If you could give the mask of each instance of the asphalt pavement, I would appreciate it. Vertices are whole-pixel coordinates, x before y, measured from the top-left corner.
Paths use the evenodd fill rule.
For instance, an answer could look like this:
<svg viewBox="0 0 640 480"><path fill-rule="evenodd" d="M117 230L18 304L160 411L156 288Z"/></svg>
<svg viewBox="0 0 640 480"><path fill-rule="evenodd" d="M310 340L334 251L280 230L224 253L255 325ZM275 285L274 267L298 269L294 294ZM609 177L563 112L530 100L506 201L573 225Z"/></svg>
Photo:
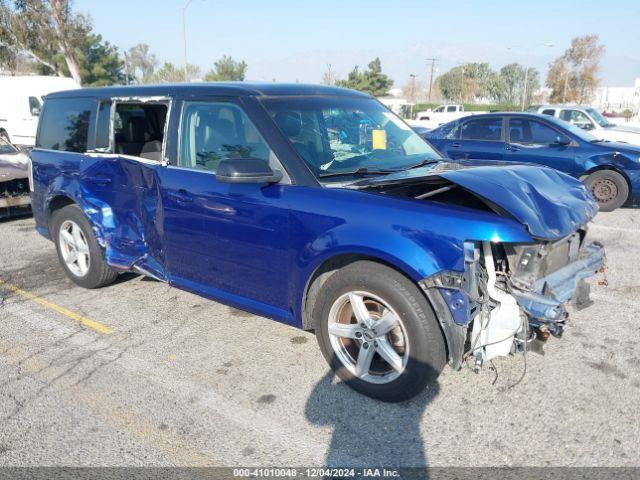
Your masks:
<svg viewBox="0 0 640 480"><path fill-rule="evenodd" d="M358 395L332 376L317 346L314 335L172 288L165 284L136 275L122 275L116 284L99 290L84 290L67 279L58 263L53 244L36 234L31 217L0 221L0 466L323 466L484 466L509 465L600 466L639 466L640 330L640 210L624 209L598 214L588 236L605 244L608 257L606 275L592 280L593 307L572 314L563 339L550 339L541 352L529 352L523 381L523 356L497 359L494 369L452 371L447 366L437 383L409 403L386 404Z"/></svg>

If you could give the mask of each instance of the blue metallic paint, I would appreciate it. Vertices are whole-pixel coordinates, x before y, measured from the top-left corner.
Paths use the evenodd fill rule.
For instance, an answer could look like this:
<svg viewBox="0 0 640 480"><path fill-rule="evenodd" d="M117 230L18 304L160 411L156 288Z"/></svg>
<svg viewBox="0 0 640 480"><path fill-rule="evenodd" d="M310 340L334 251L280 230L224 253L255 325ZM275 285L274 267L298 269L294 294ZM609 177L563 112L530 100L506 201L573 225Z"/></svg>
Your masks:
<svg viewBox="0 0 640 480"><path fill-rule="evenodd" d="M96 158L91 156L33 150L34 176L44 201L37 201L36 220L42 232L47 226L47 204L58 195L68 196L85 211L105 252L105 260L112 267L123 270L137 269L179 286L297 326L302 326L302 302L308 279L323 262L345 253L365 255L386 262L417 281L441 270L463 270L463 241L500 239L509 242L532 242L531 238L519 223L493 214L464 208L346 189L297 186L270 186L219 184L211 174L142 162L124 157ZM171 195L187 184L194 200L183 206ZM111 178L111 184L99 184L99 178Z"/></svg>

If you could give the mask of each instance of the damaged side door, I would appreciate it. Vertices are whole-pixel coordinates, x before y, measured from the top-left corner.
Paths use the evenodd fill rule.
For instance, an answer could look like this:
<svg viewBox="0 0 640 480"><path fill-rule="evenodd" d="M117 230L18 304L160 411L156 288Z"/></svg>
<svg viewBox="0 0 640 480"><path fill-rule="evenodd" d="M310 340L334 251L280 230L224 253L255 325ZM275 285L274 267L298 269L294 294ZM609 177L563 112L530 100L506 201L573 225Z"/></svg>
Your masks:
<svg viewBox="0 0 640 480"><path fill-rule="evenodd" d="M161 213L157 171L162 168L162 157L166 144L166 122L171 105L171 98L108 98L99 102L97 119L89 135L92 140L92 148L87 154L90 158L83 162L80 174L80 182L84 199L91 207L87 214L92 220L99 240L105 249L105 261L116 269L137 271L165 280L166 276L164 269L164 256L161 239ZM141 157L146 145L154 142L157 150L157 159Z"/></svg>

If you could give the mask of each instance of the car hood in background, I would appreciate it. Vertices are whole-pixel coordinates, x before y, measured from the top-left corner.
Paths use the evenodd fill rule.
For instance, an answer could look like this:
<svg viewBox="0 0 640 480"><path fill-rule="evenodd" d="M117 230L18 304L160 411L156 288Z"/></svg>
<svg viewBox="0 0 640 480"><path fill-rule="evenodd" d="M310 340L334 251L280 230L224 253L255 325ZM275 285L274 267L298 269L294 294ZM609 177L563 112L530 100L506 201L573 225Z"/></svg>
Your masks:
<svg viewBox="0 0 640 480"><path fill-rule="evenodd" d="M588 222L598 211L597 205L587 187L573 178L555 170L543 167L514 164L507 165L503 162L477 161L468 160L457 163L442 162L433 166L405 171L355 182L350 187L363 188L387 185L397 185L422 182L438 177L461 187L497 206L524 225L532 236L543 239L558 239L570 234Z"/></svg>
<svg viewBox="0 0 640 480"><path fill-rule="evenodd" d="M15 154L6 154L0 155L0 182L4 182L16 179L28 178L28 165L29 159L24 153L17 153Z"/></svg>

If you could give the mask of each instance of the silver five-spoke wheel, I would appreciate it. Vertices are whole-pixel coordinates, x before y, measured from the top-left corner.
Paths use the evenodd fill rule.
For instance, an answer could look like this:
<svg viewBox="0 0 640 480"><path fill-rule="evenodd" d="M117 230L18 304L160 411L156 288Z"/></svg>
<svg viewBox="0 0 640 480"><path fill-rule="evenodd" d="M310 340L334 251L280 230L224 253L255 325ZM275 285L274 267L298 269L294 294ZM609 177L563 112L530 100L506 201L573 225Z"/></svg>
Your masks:
<svg viewBox="0 0 640 480"><path fill-rule="evenodd" d="M331 344L336 355L347 369L358 378L371 383L382 384L391 382L399 377L406 368L409 357L409 344L405 327L397 313L381 298L371 293L363 291L353 291L340 296L333 304L329 312L328 329Z"/></svg>
<svg viewBox="0 0 640 480"><path fill-rule="evenodd" d="M79 277L84 277L88 273L90 266L90 256L88 243L80 227L74 221L66 220L61 225L59 231L59 238L60 250L64 261L69 270L75 275Z"/></svg>

